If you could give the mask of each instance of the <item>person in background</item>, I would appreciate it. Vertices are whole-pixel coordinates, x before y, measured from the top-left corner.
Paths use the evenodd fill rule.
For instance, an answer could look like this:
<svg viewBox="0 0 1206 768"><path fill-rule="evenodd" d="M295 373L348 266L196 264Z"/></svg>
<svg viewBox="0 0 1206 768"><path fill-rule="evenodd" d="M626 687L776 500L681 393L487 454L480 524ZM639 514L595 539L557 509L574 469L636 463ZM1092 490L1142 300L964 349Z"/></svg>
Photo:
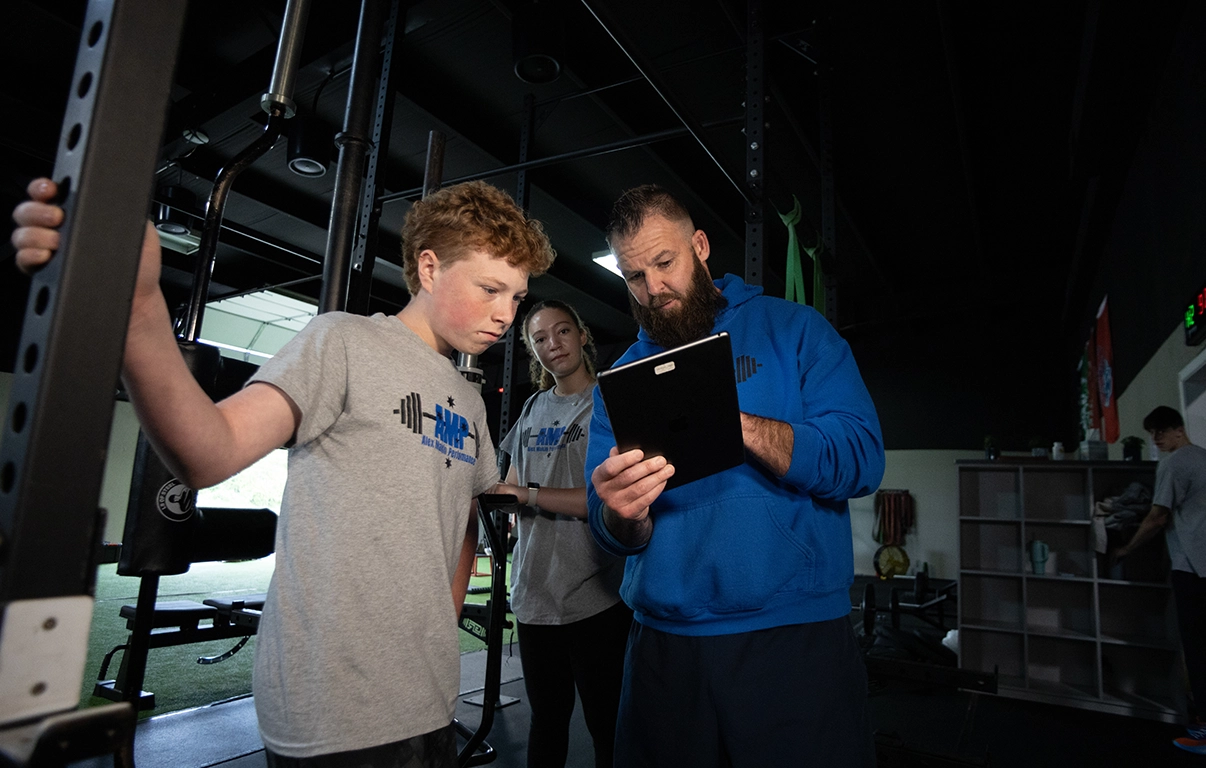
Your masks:
<svg viewBox="0 0 1206 768"><path fill-rule="evenodd" d="M567 759L569 726L577 690L594 747L596 768L611 768L625 644L633 615L618 594L623 574L623 558L603 552L594 542L586 524L585 457L595 381L594 348L588 329L571 306L555 299L536 303L519 327L530 356L532 380L539 390L527 400L517 421L499 447L513 458L506 480L497 492L513 494L522 502L511 574L511 605L516 618L525 685L531 709L527 762L532 768L562 768Z"/></svg>
<svg viewBox="0 0 1206 768"><path fill-rule="evenodd" d="M871 494L883 479L884 453L878 417L846 341L813 309L767 296L731 274L713 283L706 266L711 244L680 202L659 186L630 189L615 203L607 235L630 293L630 305L641 329L636 343L618 360L621 364L725 330L745 374L737 386L746 461L739 467L663 492L675 469L660 457L647 458L638 450L618 453L607 412L596 395L587 459L589 520L592 533L605 551L628 556L622 594L635 613L627 653L616 744L616 766L760 767L784 763L824 766L874 766L875 758L868 706L866 669L849 620L853 557L848 498Z"/></svg>
<svg viewBox="0 0 1206 768"><path fill-rule="evenodd" d="M1159 406L1145 417L1143 426L1160 452L1167 454L1158 464L1151 508L1129 542L1112 552L1112 560L1119 561L1150 540L1163 530L1170 560L1170 579L1175 601L1180 634L1193 702L1193 713L1187 729L1188 735L1173 741L1179 748L1199 754L1206 754L1206 722L1202 718L1206 704L1206 449L1190 443L1181 414L1169 406Z"/></svg>
<svg viewBox="0 0 1206 768"><path fill-rule="evenodd" d="M506 333L527 290L529 276L545 272L555 258L542 226L524 214L509 196L481 181L447 187L413 204L402 230L404 272L411 299L397 315L320 314L263 366L242 390L218 403L211 402L182 361L159 280L161 255L157 231L147 223L121 374L141 424L167 467L193 489L218 483L280 446L288 446L288 476L276 537L276 564L258 632L253 685L259 727L269 768L454 766L457 758L453 716L460 680L458 617L464 600L477 541L474 497L496 485L497 467L480 393L460 376L450 358L455 351L479 355ZM30 199L14 211L17 265L27 273L46 263L58 247L63 210L51 203L58 189L42 178L29 184ZM398 415L413 402L412 422Z"/></svg>

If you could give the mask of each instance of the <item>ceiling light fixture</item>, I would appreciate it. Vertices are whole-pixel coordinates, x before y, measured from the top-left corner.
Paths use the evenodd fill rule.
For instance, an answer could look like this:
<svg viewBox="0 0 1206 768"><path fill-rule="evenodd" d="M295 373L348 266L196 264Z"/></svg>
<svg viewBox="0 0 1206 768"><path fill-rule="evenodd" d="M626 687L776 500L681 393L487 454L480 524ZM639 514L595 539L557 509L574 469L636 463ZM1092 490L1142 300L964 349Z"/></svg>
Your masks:
<svg viewBox="0 0 1206 768"><path fill-rule="evenodd" d="M596 252L591 258L595 263L622 278L623 275L620 269L615 254L609 251Z"/></svg>
<svg viewBox="0 0 1206 768"><path fill-rule="evenodd" d="M317 178L325 175L333 153L333 140L325 126L315 115L298 113L292 120L288 146L288 167L295 174L310 178Z"/></svg>
<svg viewBox="0 0 1206 768"><path fill-rule="evenodd" d="M185 255L191 255L199 252L200 236L191 232L181 235L174 234L160 230L159 236L162 247L173 250Z"/></svg>
<svg viewBox="0 0 1206 768"><path fill-rule="evenodd" d="M234 345L203 338L198 338L199 342L222 349L227 350L241 354L245 356L253 356L265 359L271 359L274 355Z"/></svg>
<svg viewBox="0 0 1206 768"><path fill-rule="evenodd" d="M513 56L514 72L519 79L530 84L544 84L554 82L560 75L563 44L563 29L559 10L556 2L536 0L521 0L514 7L512 20Z"/></svg>
<svg viewBox="0 0 1206 768"><path fill-rule="evenodd" d="M271 288L250 293L232 296L208 302L200 335L203 342L220 348L224 357L240 357L249 361L248 355L260 358L270 358L290 339L303 329L318 312L315 303L279 293Z"/></svg>
<svg viewBox="0 0 1206 768"><path fill-rule="evenodd" d="M179 186L171 185L160 188L155 207L155 226L161 233L182 237L190 234L193 223L193 217L187 211L195 209L196 197L189 189Z"/></svg>

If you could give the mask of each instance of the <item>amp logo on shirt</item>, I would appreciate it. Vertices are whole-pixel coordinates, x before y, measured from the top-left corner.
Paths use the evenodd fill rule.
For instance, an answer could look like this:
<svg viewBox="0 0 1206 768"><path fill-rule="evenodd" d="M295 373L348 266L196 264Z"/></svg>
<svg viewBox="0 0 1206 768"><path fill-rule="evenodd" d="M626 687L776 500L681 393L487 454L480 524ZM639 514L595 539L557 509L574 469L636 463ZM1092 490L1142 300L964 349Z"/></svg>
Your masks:
<svg viewBox="0 0 1206 768"><path fill-rule="evenodd" d="M561 426L559 422L554 422L553 426L543 427L538 429L528 428L521 433L521 440L529 452L545 452L557 450L584 437L585 431L579 424L573 423L567 426Z"/></svg>
<svg viewBox="0 0 1206 768"><path fill-rule="evenodd" d="M468 420L450 410L446 410L437 404L436 411L435 438L458 449L464 448L465 439L469 433Z"/></svg>
<svg viewBox="0 0 1206 768"><path fill-rule="evenodd" d="M432 414L423 409L421 394L412 391L408 396L400 400L400 406L392 412L398 416L402 426L420 437L423 446L434 449L447 457L446 466L451 468L451 459L475 465L479 449L478 436L467 419L452 410L455 404L454 397L447 397L448 407L437 404ZM466 440L474 441L474 456L465 454ZM428 426L432 427L432 436L424 434Z"/></svg>

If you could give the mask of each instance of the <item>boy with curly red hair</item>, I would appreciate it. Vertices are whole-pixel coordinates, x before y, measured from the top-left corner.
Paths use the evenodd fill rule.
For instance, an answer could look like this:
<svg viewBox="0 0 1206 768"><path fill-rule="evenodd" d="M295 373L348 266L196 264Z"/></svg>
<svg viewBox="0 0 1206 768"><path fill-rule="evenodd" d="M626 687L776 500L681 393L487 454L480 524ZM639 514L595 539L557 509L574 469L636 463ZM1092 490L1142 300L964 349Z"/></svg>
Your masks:
<svg viewBox="0 0 1206 768"><path fill-rule="evenodd" d="M479 181L444 189L413 205L403 229L403 251L410 301L397 315L358 316L337 312L321 314L258 371L241 391L215 404L197 384L182 360L159 282L160 250L156 230L147 224L121 374L141 423L163 460L184 483L196 489L220 482L280 446L289 447L289 472L276 539L277 562L258 633L254 679L256 709L269 766L388 765L454 765L457 754L452 718L460 681L457 626L477 542L473 500L499 480L481 395L461 377L449 357L456 351L479 355L505 334L527 289L528 277L546 272L555 256L540 224L528 218L506 194ZM52 181L39 178L14 214L18 266L29 273L44 264L58 246L63 210L51 203L58 189Z"/></svg>

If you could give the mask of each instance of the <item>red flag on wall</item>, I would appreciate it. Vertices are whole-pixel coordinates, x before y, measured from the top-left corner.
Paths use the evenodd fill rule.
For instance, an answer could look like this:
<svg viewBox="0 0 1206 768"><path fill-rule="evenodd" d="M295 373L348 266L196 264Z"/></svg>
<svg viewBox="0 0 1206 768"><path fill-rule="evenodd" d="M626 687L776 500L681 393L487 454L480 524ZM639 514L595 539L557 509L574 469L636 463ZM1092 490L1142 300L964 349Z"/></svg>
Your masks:
<svg viewBox="0 0 1206 768"><path fill-rule="evenodd" d="M1098 399L1102 420L1102 439L1109 443L1115 443L1119 436L1119 428L1116 395L1112 361L1112 344L1110 331L1108 307L1108 296L1102 302L1097 313L1095 334L1096 348L1096 372Z"/></svg>
<svg viewBox="0 0 1206 768"><path fill-rule="evenodd" d="M1085 346L1081 364L1082 412L1082 419L1083 439L1090 439L1091 430L1096 430L1099 440L1101 423L1097 389L1095 332L1091 331Z"/></svg>

